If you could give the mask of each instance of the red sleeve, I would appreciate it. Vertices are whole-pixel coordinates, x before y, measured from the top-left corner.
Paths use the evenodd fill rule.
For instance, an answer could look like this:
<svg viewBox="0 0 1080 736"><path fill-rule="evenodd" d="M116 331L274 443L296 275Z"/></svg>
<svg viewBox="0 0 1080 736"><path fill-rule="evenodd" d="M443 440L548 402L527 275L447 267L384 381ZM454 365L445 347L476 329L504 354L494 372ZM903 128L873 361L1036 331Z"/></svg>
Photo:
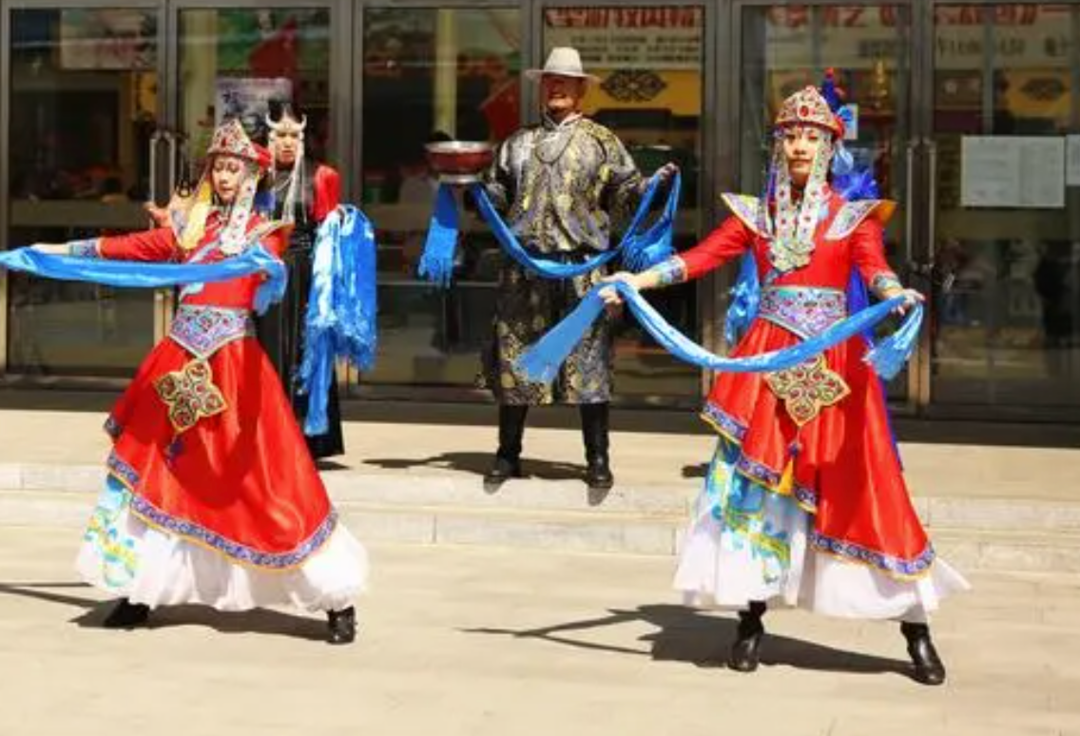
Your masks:
<svg viewBox="0 0 1080 736"><path fill-rule="evenodd" d="M882 278L900 283L885 257L882 225L876 219L867 217L855 228L850 237L849 246L853 264L867 285L873 286L876 280Z"/></svg>
<svg viewBox="0 0 1080 736"><path fill-rule="evenodd" d="M178 253L177 241L171 228L166 227L116 236L107 236L100 239L98 246L98 255L102 258L112 260L145 261L174 261Z"/></svg>
<svg viewBox="0 0 1080 736"><path fill-rule="evenodd" d="M260 241L267 251L281 259L289 246L292 226L283 224L260 238Z"/></svg>
<svg viewBox="0 0 1080 736"><path fill-rule="evenodd" d="M679 255L685 266L685 280L696 279L721 266L726 262L744 253L753 241L755 235L738 217L730 216L698 245Z"/></svg>
<svg viewBox="0 0 1080 736"><path fill-rule="evenodd" d="M313 219L320 224L340 203L340 177L337 171L327 165L319 165L315 171L313 185L314 196L313 209Z"/></svg>

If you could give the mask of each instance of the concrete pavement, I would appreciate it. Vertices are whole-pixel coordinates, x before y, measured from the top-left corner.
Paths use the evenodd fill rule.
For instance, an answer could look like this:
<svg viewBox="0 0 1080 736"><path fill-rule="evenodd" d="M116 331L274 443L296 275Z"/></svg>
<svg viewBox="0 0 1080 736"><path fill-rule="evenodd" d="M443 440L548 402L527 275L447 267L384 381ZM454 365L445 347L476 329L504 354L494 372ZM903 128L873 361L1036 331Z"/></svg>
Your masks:
<svg viewBox="0 0 1080 736"><path fill-rule="evenodd" d="M974 591L949 601L935 621L935 638L951 670L945 688L924 688L907 679L903 643L895 624L834 621L795 612L769 613L764 668L751 677L708 666L710 657L722 656L734 627L728 616L684 609L669 588L671 560L657 557L570 554L489 548L374 546L373 589L361 604L362 635L353 647L330 648L321 643L322 620L269 611L229 616L190 607L160 611L151 630L119 633L96 628L105 611L98 592L75 583L71 566L79 535L65 530L5 528L0 533L0 734L7 736L225 735L518 736L755 734L793 736L1067 736L1080 735L1080 577L1060 575L974 575Z"/></svg>

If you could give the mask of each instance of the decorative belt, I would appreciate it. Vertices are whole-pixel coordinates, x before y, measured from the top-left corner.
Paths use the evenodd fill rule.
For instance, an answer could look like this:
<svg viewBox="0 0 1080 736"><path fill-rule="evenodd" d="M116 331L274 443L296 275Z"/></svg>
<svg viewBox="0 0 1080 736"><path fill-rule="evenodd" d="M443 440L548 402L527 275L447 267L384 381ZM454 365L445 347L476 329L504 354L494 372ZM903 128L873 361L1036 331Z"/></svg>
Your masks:
<svg viewBox="0 0 1080 736"><path fill-rule="evenodd" d="M197 358L205 360L227 343L246 337L255 335L255 323L250 310L203 305L181 304L174 317L169 334L171 338Z"/></svg>
<svg viewBox="0 0 1080 736"><path fill-rule="evenodd" d="M804 339L815 337L837 322L843 320L847 315L847 298L845 293L837 289L800 286L770 286L762 289L758 312L758 316L782 327Z"/></svg>

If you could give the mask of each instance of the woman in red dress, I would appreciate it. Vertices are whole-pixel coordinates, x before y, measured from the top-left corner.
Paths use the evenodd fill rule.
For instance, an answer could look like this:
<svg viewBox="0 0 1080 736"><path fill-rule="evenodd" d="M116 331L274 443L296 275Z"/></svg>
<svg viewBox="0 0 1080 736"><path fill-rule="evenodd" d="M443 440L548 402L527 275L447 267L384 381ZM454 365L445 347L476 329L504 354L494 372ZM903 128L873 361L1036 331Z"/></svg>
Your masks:
<svg viewBox="0 0 1080 736"><path fill-rule="evenodd" d="M106 627L127 628L145 623L153 607L186 603L205 604L220 610L242 610L284 603L328 613L330 643L349 643L355 638L354 598L364 587L367 571L365 550L339 521L320 479L277 375L255 338L252 308L260 278L255 275L227 281L183 288L168 337L154 348L113 410L105 426L115 442L108 463L107 484L87 528L77 565L86 581L123 598L104 622ZM262 219L251 210L258 180L270 162L267 153L250 141L237 121L230 121L216 131L207 156L207 169L193 195L171 206L168 226L135 234L35 247L46 252L94 258L209 264L227 259L259 245L280 258L290 242L287 225Z"/></svg>
<svg viewBox="0 0 1080 736"><path fill-rule="evenodd" d="M858 336L795 368L769 373L720 373L702 414L721 437L681 555L674 584L689 596L740 609L740 623L728 666L747 673L756 669L766 607L770 601L843 617L900 619L918 682L941 684L946 671L930 639L927 617L945 594L968 586L961 576L938 559L913 508L893 444L881 382L866 362L867 342ZM848 201L830 187L834 158L840 151L844 125L818 90L809 86L786 100L778 114L768 200L735 194L723 197L733 214L698 246L646 272L614 276L644 290L698 278L746 252L752 254L762 289L756 318L730 355L751 356L794 346L848 316L846 289L853 271L882 299L904 295L906 308L923 297L903 288L884 258L883 227L895 205L881 200ZM602 292L609 304L620 301L614 289Z"/></svg>

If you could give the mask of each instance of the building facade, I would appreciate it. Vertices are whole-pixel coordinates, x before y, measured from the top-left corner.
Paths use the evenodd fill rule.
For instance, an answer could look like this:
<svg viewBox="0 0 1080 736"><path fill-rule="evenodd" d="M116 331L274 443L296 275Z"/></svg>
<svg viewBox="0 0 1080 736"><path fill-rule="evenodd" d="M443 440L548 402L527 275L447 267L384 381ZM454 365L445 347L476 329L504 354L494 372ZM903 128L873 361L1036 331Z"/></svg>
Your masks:
<svg viewBox="0 0 1080 736"><path fill-rule="evenodd" d="M147 227L142 201L164 201L176 183L189 176L216 120L239 114L257 136L267 98L288 97L306 111L308 150L342 170L346 199L361 205L378 227L382 355L373 374L343 376L351 395L483 401L474 384L478 353L489 332L498 250L488 231L469 213L455 290L440 293L415 277L434 188L424 165L423 144L439 132L464 140L498 140L536 116L536 92L519 71L541 65L551 46L574 45L600 80L587 97L588 112L618 132L646 173L673 159L685 176L676 245L688 248L722 219L722 191L759 192L766 163L767 125L781 99L831 68L857 109L847 146L873 168L884 195L903 203L887 231L888 256L906 280L929 295L929 318L917 356L888 389L896 410L925 416L1080 423L1080 3L890 2L793 4L752 0L601 2L465 0L231 0L0 0L0 249ZM0 281L0 383L111 386L122 383L169 323L172 295L37 280L11 273ZM700 400L707 377L667 357L629 323L618 336L617 389L625 405L692 406ZM729 276L721 276L650 296L668 318L715 350L723 349L720 328Z"/></svg>

